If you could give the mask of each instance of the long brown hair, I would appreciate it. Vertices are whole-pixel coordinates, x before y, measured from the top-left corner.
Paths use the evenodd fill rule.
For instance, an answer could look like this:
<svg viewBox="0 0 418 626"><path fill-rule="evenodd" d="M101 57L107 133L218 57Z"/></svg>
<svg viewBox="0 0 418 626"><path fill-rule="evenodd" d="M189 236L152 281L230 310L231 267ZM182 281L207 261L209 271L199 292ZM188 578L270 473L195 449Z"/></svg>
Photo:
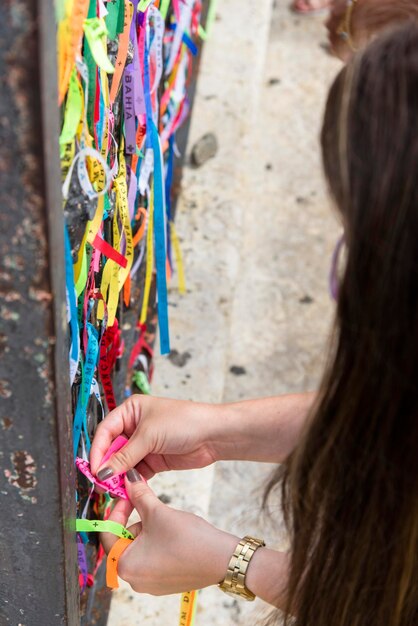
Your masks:
<svg viewBox="0 0 418 626"><path fill-rule="evenodd" d="M285 623L300 626L417 626L418 618L418 24L409 23L377 40L340 72L330 91L321 136L325 174L344 223L347 246L346 268L340 284L334 333L329 361L309 424L301 441L284 468L283 504L291 539L291 563ZM269 487L269 492L283 476L278 472Z"/></svg>

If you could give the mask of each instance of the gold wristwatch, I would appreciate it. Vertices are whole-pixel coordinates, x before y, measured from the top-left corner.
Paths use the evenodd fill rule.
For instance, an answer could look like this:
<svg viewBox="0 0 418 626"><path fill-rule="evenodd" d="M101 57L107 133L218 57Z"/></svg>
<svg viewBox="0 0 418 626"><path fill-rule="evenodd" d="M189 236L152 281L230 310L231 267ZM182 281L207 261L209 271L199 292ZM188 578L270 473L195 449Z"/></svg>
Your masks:
<svg viewBox="0 0 418 626"><path fill-rule="evenodd" d="M225 578L218 586L223 591L231 595L238 596L250 601L254 600L256 595L246 588L245 582L246 574L251 559L257 549L266 545L263 540L254 538L250 536L245 536L238 544L230 560Z"/></svg>

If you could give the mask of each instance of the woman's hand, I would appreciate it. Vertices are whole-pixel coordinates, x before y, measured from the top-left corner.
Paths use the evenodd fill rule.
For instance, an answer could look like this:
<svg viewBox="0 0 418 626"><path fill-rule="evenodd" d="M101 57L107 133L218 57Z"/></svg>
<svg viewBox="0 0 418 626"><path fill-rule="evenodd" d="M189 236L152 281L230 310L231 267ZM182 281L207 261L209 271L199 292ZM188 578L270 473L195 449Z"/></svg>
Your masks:
<svg viewBox="0 0 418 626"><path fill-rule="evenodd" d="M413 0L406 2L397 2L393 0L359 0L352 6L351 15L348 0L333 0L329 18L326 25L328 29L331 48L334 54L346 62L353 56L353 49L358 50L365 46L372 39L387 28L411 19L418 20L418 4ZM341 36L338 32L342 24L343 29L347 28L346 21L349 23L351 42ZM345 15L349 18L345 21Z"/></svg>
<svg viewBox="0 0 418 626"><path fill-rule="evenodd" d="M119 500L108 518L125 526L132 509L136 508L142 521L128 528L136 538L122 554L118 563L118 575L130 584L134 591L154 595L166 595L200 589L221 582L225 577L230 559L240 539L236 536L217 529L198 516L173 509L161 503L152 491L135 470L131 470L125 478L125 484L130 501ZM247 571L246 584L253 593L274 606L283 609L285 602L289 561L288 554L260 547L254 555ZM118 539L109 533L102 533L101 538L106 553Z"/></svg>
<svg viewBox="0 0 418 626"><path fill-rule="evenodd" d="M155 595L165 595L184 592L219 583L225 576L230 558L240 538L217 529L198 516L173 509L162 503L134 469L129 475L133 482L125 478L125 483L130 501L119 500L109 518L125 525L134 506L137 510L142 521L130 527L130 531L136 538L121 556L118 565L118 573L135 591ZM117 539L112 534L104 533L101 539L107 553Z"/></svg>
<svg viewBox="0 0 418 626"><path fill-rule="evenodd" d="M214 405L136 395L132 396L108 415L99 425L93 440L90 455L92 473L104 480L135 467L147 480L160 471L201 468L219 460L245 460L278 463L284 462L296 446L315 398L314 392L251 400L229 404ZM119 452L114 453L101 467L102 460L114 440L124 433L130 440Z"/></svg>
<svg viewBox="0 0 418 626"><path fill-rule="evenodd" d="M147 480L158 472L177 469L181 470L205 467L217 460L214 429L218 412L216 406L183 401L165 399L135 394L114 410L99 424L93 440L90 456L91 466L93 474L100 472L103 479L135 467ZM124 433L129 439L128 443L118 452L112 455L103 468L99 468L101 461L114 439Z"/></svg>
<svg viewBox="0 0 418 626"><path fill-rule="evenodd" d="M339 29L343 22L347 9L347 0L334 0L332 3L330 13L326 25L328 31L330 46L333 53L346 63L352 57L353 52L347 42L338 32ZM351 24L351 28L353 31L353 24Z"/></svg>

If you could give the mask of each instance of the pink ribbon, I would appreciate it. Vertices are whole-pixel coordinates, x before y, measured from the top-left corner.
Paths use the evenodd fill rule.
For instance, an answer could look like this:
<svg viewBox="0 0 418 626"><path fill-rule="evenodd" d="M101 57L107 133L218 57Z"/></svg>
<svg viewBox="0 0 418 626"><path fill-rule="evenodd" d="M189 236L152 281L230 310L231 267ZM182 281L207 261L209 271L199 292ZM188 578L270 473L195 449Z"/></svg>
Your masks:
<svg viewBox="0 0 418 626"><path fill-rule="evenodd" d="M125 472L115 475L104 481L101 481L92 474L89 461L84 460L77 456L75 463L80 472L86 476L88 480L113 496L122 498L126 500L129 500L124 484ZM118 436L114 441L105 455L102 460L102 464L111 457L110 456L122 448L127 443L128 439L122 436Z"/></svg>

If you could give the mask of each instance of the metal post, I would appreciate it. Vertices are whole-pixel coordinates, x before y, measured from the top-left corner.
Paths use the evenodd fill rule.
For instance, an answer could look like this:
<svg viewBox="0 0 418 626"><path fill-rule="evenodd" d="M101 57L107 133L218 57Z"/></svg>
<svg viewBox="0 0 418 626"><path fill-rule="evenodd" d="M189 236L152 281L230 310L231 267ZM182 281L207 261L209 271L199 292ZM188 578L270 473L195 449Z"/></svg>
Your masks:
<svg viewBox="0 0 418 626"><path fill-rule="evenodd" d="M53 0L9 0L4 4L0 24L0 67L2 82L0 107L0 288L0 625L42 626L67 625L106 626L110 595L104 584L102 567L86 597L81 618L75 528L75 478L72 448L72 414L69 379L62 208L58 146L59 112L57 104L56 29ZM135 337L136 311L128 311L126 319L132 329L127 339L126 356L115 382L120 401L126 384L127 357ZM150 344L154 333L154 294L150 304ZM188 125L179 140L184 149ZM197 72L196 66L192 81L192 100Z"/></svg>
<svg viewBox="0 0 418 626"><path fill-rule="evenodd" d="M57 136L59 128L56 81L56 32L53 0L16 0L3 4L0 25L0 62L2 81L0 105L0 221L0 248L2 252L0 283L0 393L2 401L0 415L0 501L1 519L0 542L0 623L26 626L79 625L79 605L75 534L70 522L75 516L74 481L71 436L65 285L63 255L63 228Z"/></svg>

